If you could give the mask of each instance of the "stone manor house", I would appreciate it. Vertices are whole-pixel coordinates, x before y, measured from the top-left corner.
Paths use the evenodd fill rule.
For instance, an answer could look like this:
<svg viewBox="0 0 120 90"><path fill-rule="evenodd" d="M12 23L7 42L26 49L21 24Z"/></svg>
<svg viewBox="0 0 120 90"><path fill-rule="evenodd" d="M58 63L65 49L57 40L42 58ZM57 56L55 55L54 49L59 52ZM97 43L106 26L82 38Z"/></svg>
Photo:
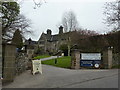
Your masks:
<svg viewBox="0 0 120 90"><path fill-rule="evenodd" d="M47 54L59 52L58 51L61 45L69 43L68 42L68 33L63 33L63 28L61 25L59 28L59 33L54 35L52 35L52 31L49 29L47 29L47 33L42 33L38 41L36 41L36 42L31 40L31 39L25 41L26 45L30 46L29 45L29 44L33 44L31 45L33 46L35 51L39 49L39 53L40 52L44 54Z"/></svg>

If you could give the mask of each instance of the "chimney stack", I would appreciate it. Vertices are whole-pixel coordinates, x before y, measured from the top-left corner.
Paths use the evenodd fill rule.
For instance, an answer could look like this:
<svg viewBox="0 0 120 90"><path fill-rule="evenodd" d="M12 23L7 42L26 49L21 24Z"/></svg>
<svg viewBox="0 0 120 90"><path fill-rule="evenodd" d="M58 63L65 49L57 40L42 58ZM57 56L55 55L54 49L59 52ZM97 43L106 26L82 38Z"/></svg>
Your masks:
<svg viewBox="0 0 120 90"><path fill-rule="evenodd" d="M47 34L50 35L52 34L52 31L49 29L47 29Z"/></svg>
<svg viewBox="0 0 120 90"><path fill-rule="evenodd" d="M60 26L59 29L59 34L62 34L63 32L63 26Z"/></svg>

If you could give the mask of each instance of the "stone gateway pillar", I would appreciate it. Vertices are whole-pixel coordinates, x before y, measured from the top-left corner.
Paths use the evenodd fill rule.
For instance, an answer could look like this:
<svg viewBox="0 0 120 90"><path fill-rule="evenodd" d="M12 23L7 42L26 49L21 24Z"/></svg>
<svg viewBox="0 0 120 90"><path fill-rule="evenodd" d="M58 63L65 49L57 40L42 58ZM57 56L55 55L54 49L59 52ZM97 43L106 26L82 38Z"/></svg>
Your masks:
<svg viewBox="0 0 120 90"><path fill-rule="evenodd" d="M27 51L28 59L32 59L33 53L34 55L34 49L27 49Z"/></svg>
<svg viewBox="0 0 120 90"><path fill-rule="evenodd" d="M76 49L74 49L73 51L72 49L71 58L71 68L74 69L80 69L80 51Z"/></svg>
<svg viewBox="0 0 120 90"><path fill-rule="evenodd" d="M16 46L11 44L6 44L4 45L3 46L3 52L2 56L3 54L3 59L2 64L3 62L2 66L3 64L2 71L2 78L3 76L2 84L10 82L14 80L15 74L15 58L16 50Z"/></svg>
<svg viewBox="0 0 120 90"><path fill-rule="evenodd" d="M107 50L103 51L103 66L104 68L108 68L108 69L112 68L112 56L113 58L112 52L112 48L108 48Z"/></svg>

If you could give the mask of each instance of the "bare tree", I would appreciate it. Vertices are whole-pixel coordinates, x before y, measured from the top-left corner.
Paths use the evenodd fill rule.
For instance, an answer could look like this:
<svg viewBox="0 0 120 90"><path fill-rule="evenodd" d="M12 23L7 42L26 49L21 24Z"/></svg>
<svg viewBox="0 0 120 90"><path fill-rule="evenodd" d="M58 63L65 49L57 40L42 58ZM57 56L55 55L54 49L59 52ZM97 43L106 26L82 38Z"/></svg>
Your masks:
<svg viewBox="0 0 120 90"><path fill-rule="evenodd" d="M67 32L68 30L68 24L67 17L64 16L62 20L62 23L64 28L64 32Z"/></svg>
<svg viewBox="0 0 120 90"><path fill-rule="evenodd" d="M23 15L18 15L20 16L16 17L15 21L13 23L10 28L13 30L14 29L15 30L19 29L20 30L22 35L24 35L26 33L31 33L32 31L30 29L31 21L28 19Z"/></svg>
<svg viewBox="0 0 120 90"><path fill-rule="evenodd" d="M106 17L105 20L105 24L106 22L108 26L112 26L110 25L114 26L113 29L120 30L120 0L116 0L115 2L107 2L105 5L105 9L104 13Z"/></svg>
<svg viewBox="0 0 120 90"><path fill-rule="evenodd" d="M20 14L20 8L18 3L16 2L3 2L0 4L0 8L2 9L0 13L1 16L0 16L2 19L1 24L2 22L2 37L3 41L8 42L9 40L10 42L13 36L13 33L18 29L20 30L22 35L23 35L27 32L31 32L30 29L28 29L30 25L30 20L28 20L25 16L21 15Z"/></svg>
<svg viewBox="0 0 120 90"><path fill-rule="evenodd" d="M24 39L25 39L25 34L27 33L31 33L32 31L30 29L30 20L28 19L23 15L18 15L15 19L9 26L10 27L7 27L5 34L4 32L3 38L6 42L11 41L12 37L13 37L13 33L18 29L19 29Z"/></svg>
<svg viewBox="0 0 120 90"><path fill-rule="evenodd" d="M62 19L62 23L64 28L64 32L67 32L76 30L78 28L78 24L76 16L73 11L68 11L70 12L65 12L63 15Z"/></svg>
<svg viewBox="0 0 120 90"><path fill-rule="evenodd" d="M46 2L45 0L39 0L38 4L35 0L33 0L34 4L35 4L34 8L35 10L38 6L39 8L43 3L47 3Z"/></svg>
<svg viewBox="0 0 120 90"><path fill-rule="evenodd" d="M42 6L42 4L46 3L46 0L32 0L34 4L33 10L34 9L36 9ZM20 4L22 4L24 1L25 0L14 0Z"/></svg>

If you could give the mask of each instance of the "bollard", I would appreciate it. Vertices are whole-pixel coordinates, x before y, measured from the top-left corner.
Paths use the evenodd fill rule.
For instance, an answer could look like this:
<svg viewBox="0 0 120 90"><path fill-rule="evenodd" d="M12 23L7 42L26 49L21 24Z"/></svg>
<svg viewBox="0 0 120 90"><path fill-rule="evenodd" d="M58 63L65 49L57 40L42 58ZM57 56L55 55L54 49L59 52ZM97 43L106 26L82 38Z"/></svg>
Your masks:
<svg viewBox="0 0 120 90"><path fill-rule="evenodd" d="M55 64L57 64L57 59L55 59Z"/></svg>

